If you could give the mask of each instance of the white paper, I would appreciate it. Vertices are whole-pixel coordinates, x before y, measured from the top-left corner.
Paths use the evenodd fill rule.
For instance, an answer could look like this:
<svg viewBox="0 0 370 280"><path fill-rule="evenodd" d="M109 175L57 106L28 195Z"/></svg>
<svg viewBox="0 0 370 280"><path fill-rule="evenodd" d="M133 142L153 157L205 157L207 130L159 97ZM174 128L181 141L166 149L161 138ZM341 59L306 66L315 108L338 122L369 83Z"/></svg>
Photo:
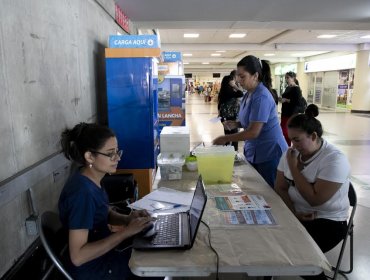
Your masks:
<svg viewBox="0 0 370 280"><path fill-rule="evenodd" d="M129 205L132 209L144 209L152 213L174 213L185 212L189 209L193 196L193 192L183 192L175 190L168 188L160 188L152 192L145 196L141 199ZM160 202L161 207L158 206Z"/></svg>
<svg viewBox="0 0 370 280"><path fill-rule="evenodd" d="M215 117L210 119L209 118L209 122L213 123L217 123L221 121L221 117Z"/></svg>
<svg viewBox="0 0 370 280"><path fill-rule="evenodd" d="M160 188L143 197L147 199L174 204L179 204L183 205L190 206L194 193L192 192L183 192L165 188Z"/></svg>

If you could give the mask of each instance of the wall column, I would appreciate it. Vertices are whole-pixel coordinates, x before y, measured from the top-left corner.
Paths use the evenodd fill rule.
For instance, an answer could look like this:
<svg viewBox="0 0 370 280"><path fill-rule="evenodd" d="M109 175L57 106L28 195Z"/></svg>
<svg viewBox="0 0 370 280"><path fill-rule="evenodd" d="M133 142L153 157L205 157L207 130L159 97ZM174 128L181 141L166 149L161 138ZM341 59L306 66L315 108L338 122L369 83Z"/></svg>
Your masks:
<svg viewBox="0 0 370 280"><path fill-rule="evenodd" d="M307 99L308 91L308 76L304 71L305 62L298 62L297 65L297 78L299 82L299 85L302 91L302 95Z"/></svg>
<svg viewBox="0 0 370 280"><path fill-rule="evenodd" d="M354 81L353 95L352 100L352 108L351 113L370 113L370 54L370 50L362 50L357 52L356 65Z"/></svg>

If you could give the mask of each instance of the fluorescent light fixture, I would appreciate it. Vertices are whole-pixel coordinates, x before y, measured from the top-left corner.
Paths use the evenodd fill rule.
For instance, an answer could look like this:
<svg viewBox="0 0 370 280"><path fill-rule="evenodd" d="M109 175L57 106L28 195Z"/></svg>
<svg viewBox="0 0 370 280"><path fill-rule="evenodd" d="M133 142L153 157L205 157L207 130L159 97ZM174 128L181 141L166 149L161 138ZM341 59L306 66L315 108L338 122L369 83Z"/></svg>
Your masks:
<svg viewBox="0 0 370 280"><path fill-rule="evenodd" d="M223 50L219 50L215 52L219 53L225 53L227 51Z"/></svg>
<svg viewBox="0 0 370 280"><path fill-rule="evenodd" d="M275 56L275 54L273 53L267 53L265 54L264 55L264 56L269 57Z"/></svg>
<svg viewBox="0 0 370 280"><path fill-rule="evenodd" d="M208 62L202 62L203 65L208 65L210 63Z"/></svg>
<svg viewBox="0 0 370 280"><path fill-rule="evenodd" d="M186 33L182 36L184 36L184 38L198 38L199 36L199 34L195 33Z"/></svg>
<svg viewBox="0 0 370 280"><path fill-rule="evenodd" d="M219 53L213 53L210 55L216 57L217 56L221 56L221 54Z"/></svg>
<svg viewBox="0 0 370 280"><path fill-rule="evenodd" d="M183 65L185 65L189 64L189 62L183 62Z"/></svg>
<svg viewBox="0 0 370 280"><path fill-rule="evenodd" d="M192 56L192 54L190 53L184 53L183 56L188 57Z"/></svg>
<svg viewBox="0 0 370 280"><path fill-rule="evenodd" d="M232 33L234 34L230 34L229 37L230 38L244 38L246 35L246 33Z"/></svg>
<svg viewBox="0 0 370 280"><path fill-rule="evenodd" d="M328 39L337 37L339 35L329 34L325 34L317 36L317 38Z"/></svg>
<svg viewBox="0 0 370 280"><path fill-rule="evenodd" d="M290 55L293 57L301 57L305 56L301 53L294 53Z"/></svg>
<svg viewBox="0 0 370 280"><path fill-rule="evenodd" d="M366 35L364 36L359 37L365 39L370 39L370 35Z"/></svg>

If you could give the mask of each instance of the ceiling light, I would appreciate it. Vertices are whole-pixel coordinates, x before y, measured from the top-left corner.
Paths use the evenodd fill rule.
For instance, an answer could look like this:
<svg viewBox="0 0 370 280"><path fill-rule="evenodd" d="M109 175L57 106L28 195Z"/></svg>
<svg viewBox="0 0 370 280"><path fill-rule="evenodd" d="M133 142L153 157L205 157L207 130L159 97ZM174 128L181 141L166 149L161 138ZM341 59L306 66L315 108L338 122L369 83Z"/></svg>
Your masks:
<svg viewBox="0 0 370 280"><path fill-rule="evenodd" d="M225 53L227 51L223 50L219 50L215 52L219 53Z"/></svg>
<svg viewBox="0 0 370 280"><path fill-rule="evenodd" d="M305 56L301 53L294 53L290 55L293 57L301 57Z"/></svg>
<svg viewBox="0 0 370 280"><path fill-rule="evenodd" d="M246 36L246 34L244 33L232 33L234 34L230 34L229 37L230 38L242 38Z"/></svg>
<svg viewBox="0 0 370 280"><path fill-rule="evenodd" d="M207 65L210 63L208 62L202 62L202 64Z"/></svg>
<svg viewBox="0 0 370 280"><path fill-rule="evenodd" d="M370 35L366 35L364 36L359 37L365 39L370 39Z"/></svg>
<svg viewBox="0 0 370 280"><path fill-rule="evenodd" d="M339 35L329 34L325 34L317 36L317 38L329 39L332 38L336 37Z"/></svg>
<svg viewBox="0 0 370 280"><path fill-rule="evenodd" d="M199 34L195 33L186 33L182 36L184 36L184 38L198 38L199 36Z"/></svg>
<svg viewBox="0 0 370 280"><path fill-rule="evenodd" d="M267 53L265 54L264 55L264 56L269 57L275 56L275 54L273 53Z"/></svg>
<svg viewBox="0 0 370 280"><path fill-rule="evenodd" d="M189 62L183 62L183 65L185 65L189 64Z"/></svg>
<svg viewBox="0 0 370 280"><path fill-rule="evenodd" d="M188 57L192 56L192 54L190 53L184 53L183 56Z"/></svg>
<svg viewBox="0 0 370 280"><path fill-rule="evenodd" d="M211 56L221 56L221 54L219 53L212 53Z"/></svg>

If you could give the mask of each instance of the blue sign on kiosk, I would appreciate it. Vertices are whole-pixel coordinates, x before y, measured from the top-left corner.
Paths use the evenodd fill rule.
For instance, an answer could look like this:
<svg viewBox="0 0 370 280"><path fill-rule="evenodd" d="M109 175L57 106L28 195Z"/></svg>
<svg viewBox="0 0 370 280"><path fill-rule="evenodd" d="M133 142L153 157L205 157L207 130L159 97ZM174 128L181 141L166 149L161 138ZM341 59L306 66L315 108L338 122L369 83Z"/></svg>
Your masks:
<svg viewBox="0 0 370 280"><path fill-rule="evenodd" d="M162 52L162 57L164 62L173 62L182 61L181 52Z"/></svg>
<svg viewBox="0 0 370 280"><path fill-rule="evenodd" d="M160 48L160 44L157 35L113 35L109 36L109 48Z"/></svg>

